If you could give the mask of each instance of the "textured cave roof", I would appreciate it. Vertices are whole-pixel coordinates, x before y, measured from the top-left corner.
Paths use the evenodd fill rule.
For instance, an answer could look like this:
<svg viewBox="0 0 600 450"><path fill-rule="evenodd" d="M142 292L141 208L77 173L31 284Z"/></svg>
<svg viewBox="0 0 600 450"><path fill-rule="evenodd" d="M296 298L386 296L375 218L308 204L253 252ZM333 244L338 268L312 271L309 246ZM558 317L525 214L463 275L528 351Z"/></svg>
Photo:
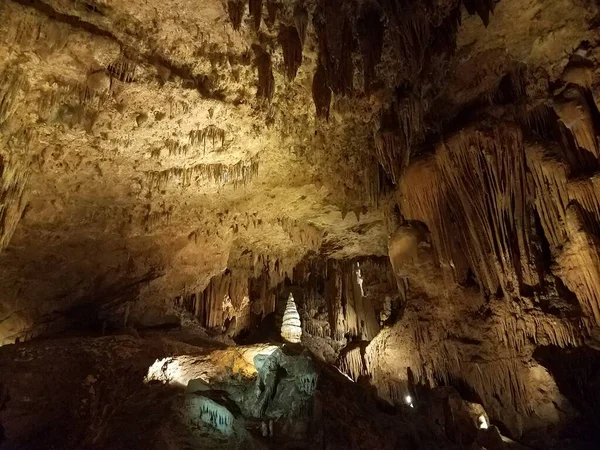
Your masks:
<svg viewBox="0 0 600 450"><path fill-rule="evenodd" d="M394 197L390 180L383 174L375 153L381 113L392 106L399 85L411 84L409 98L420 98L418 108L425 112L412 140L417 154L430 152L429 142L459 128L466 108L492 96L507 73L529 77L526 108L548 101L548 86L557 78L584 41L592 41L590 8L567 0L502 1L477 15L470 15L454 0L434 0L422 13L438 27L461 7L462 22L454 40L453 27L430 40L448 45L417 73L393 61L387 34L374 88L364 92L359 45L351 58L355 68L352 95L334 95L328 119L316 117L311 88L319 59L318 31L309 19L301 66L294 80L288 80L278 33L282 26L296 26L296 2L282 1L275 26L268 27L266 10L258 32L245 4L241 27L233 29L230 11L241 2L218 0L189 1L47 0L7 0L0 5L0 91L3 96L0 142L7 166L15 170L20 209L4 215L2 243L11 242L0 257L0 320L22 310L44 316L86 300L114 295L140 296L150 303L206 286L210 277L239 262L239 254L268 255L289 270L310 251L336 258L386 254ZM275 87L271 99L257 96L262 52L270 54ZM352 21L369 1L338 2ZM4 326L16 329L33 316L25 312ZM318 5L308 0L303 4L312 15ZM511 111L486 111L501 117ZM342 31L326 30L333 36Z"/></svg>

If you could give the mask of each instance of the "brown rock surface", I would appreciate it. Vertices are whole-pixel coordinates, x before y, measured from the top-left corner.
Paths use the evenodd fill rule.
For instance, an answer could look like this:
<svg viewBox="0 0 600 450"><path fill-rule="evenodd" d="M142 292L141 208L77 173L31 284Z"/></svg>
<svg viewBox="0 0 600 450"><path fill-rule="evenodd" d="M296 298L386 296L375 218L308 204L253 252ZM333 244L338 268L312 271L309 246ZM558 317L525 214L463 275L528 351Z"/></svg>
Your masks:
<svg viewBox="0 0 600 450"><path fill-rule="evenodd" d="M200 3L181 0L3 0L0 9L0 346L68 332L88 335L123 330L132 336L154 327L157 334L181 333L187 343L210 337L224 343L263 342L278 335L284 301L292 292L301 318L303 346L396 407L438 385L455 387L465 401L481 405L496 428L478 433L498 447L510 445L502 434L537 448L576 448L571 439L592 438L600 408L596 374L600 316L600 146L598 4L590 0L204 0ZM476 446L476 430L453 432L453 442ZM564 362L578 365L571 375L562 373L550 355ZM7 373L15 374L16 360L7 359ZM373 447L397 446L383 440L370 442ZM48 409L48 421L62 412Z"/></svg>

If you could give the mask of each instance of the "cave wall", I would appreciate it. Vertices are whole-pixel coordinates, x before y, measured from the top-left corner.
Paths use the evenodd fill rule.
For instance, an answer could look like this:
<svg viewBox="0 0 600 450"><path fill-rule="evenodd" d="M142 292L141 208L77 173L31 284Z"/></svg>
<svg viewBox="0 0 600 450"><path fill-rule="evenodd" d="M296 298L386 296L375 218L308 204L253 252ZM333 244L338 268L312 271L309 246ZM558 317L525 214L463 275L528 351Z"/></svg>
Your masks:
<svg viewBox="0 0 600 450"><path fill-rule="evenodd" d="M473 1L206 1L202 8L173 1L155 2L8 0L0 8L0 127L0 345L75 328L137 328L181 324L183 316L212 333L236 338L251 334L293 291L301 316L306 345L356 380L368 379L387 400L400 403L415 384L466 384L493 418L515 436L575 417L553 373L534 359L537 346L583 347L596 339L600 317L599 272L600 205L596 191L600 152L598 145L597 4L577 0Z"/></svg>

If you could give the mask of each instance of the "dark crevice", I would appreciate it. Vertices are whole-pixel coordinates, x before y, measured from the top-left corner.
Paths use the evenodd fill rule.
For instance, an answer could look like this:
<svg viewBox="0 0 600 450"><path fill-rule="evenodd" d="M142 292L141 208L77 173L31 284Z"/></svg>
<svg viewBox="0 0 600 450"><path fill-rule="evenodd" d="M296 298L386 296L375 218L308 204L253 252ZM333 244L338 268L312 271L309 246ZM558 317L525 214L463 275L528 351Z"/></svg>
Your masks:
<svg viewBox="0 0 600 450"><path fill-rule="evenodd" d="M570 426L567 438L574 438L596 444L600 443L600 351L587 347L583 347L571 349L565 349L552 346L540 347L534 352L533 357L541 364L548 369L555 380L559 390L581 414L577 421Z"/></svg>

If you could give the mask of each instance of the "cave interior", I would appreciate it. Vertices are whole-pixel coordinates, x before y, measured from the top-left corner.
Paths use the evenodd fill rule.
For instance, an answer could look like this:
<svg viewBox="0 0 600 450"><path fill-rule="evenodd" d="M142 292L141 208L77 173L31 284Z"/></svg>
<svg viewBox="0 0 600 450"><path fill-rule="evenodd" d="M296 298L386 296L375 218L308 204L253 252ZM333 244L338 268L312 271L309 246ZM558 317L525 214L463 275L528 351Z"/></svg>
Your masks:
<svg viewBox="0 0 600 450"><path fill-rule="evenodd" d="M0 450L258 449L345 449L592 450L600 448L600 108L600 1L591 0L0 0Z"/></svg>

